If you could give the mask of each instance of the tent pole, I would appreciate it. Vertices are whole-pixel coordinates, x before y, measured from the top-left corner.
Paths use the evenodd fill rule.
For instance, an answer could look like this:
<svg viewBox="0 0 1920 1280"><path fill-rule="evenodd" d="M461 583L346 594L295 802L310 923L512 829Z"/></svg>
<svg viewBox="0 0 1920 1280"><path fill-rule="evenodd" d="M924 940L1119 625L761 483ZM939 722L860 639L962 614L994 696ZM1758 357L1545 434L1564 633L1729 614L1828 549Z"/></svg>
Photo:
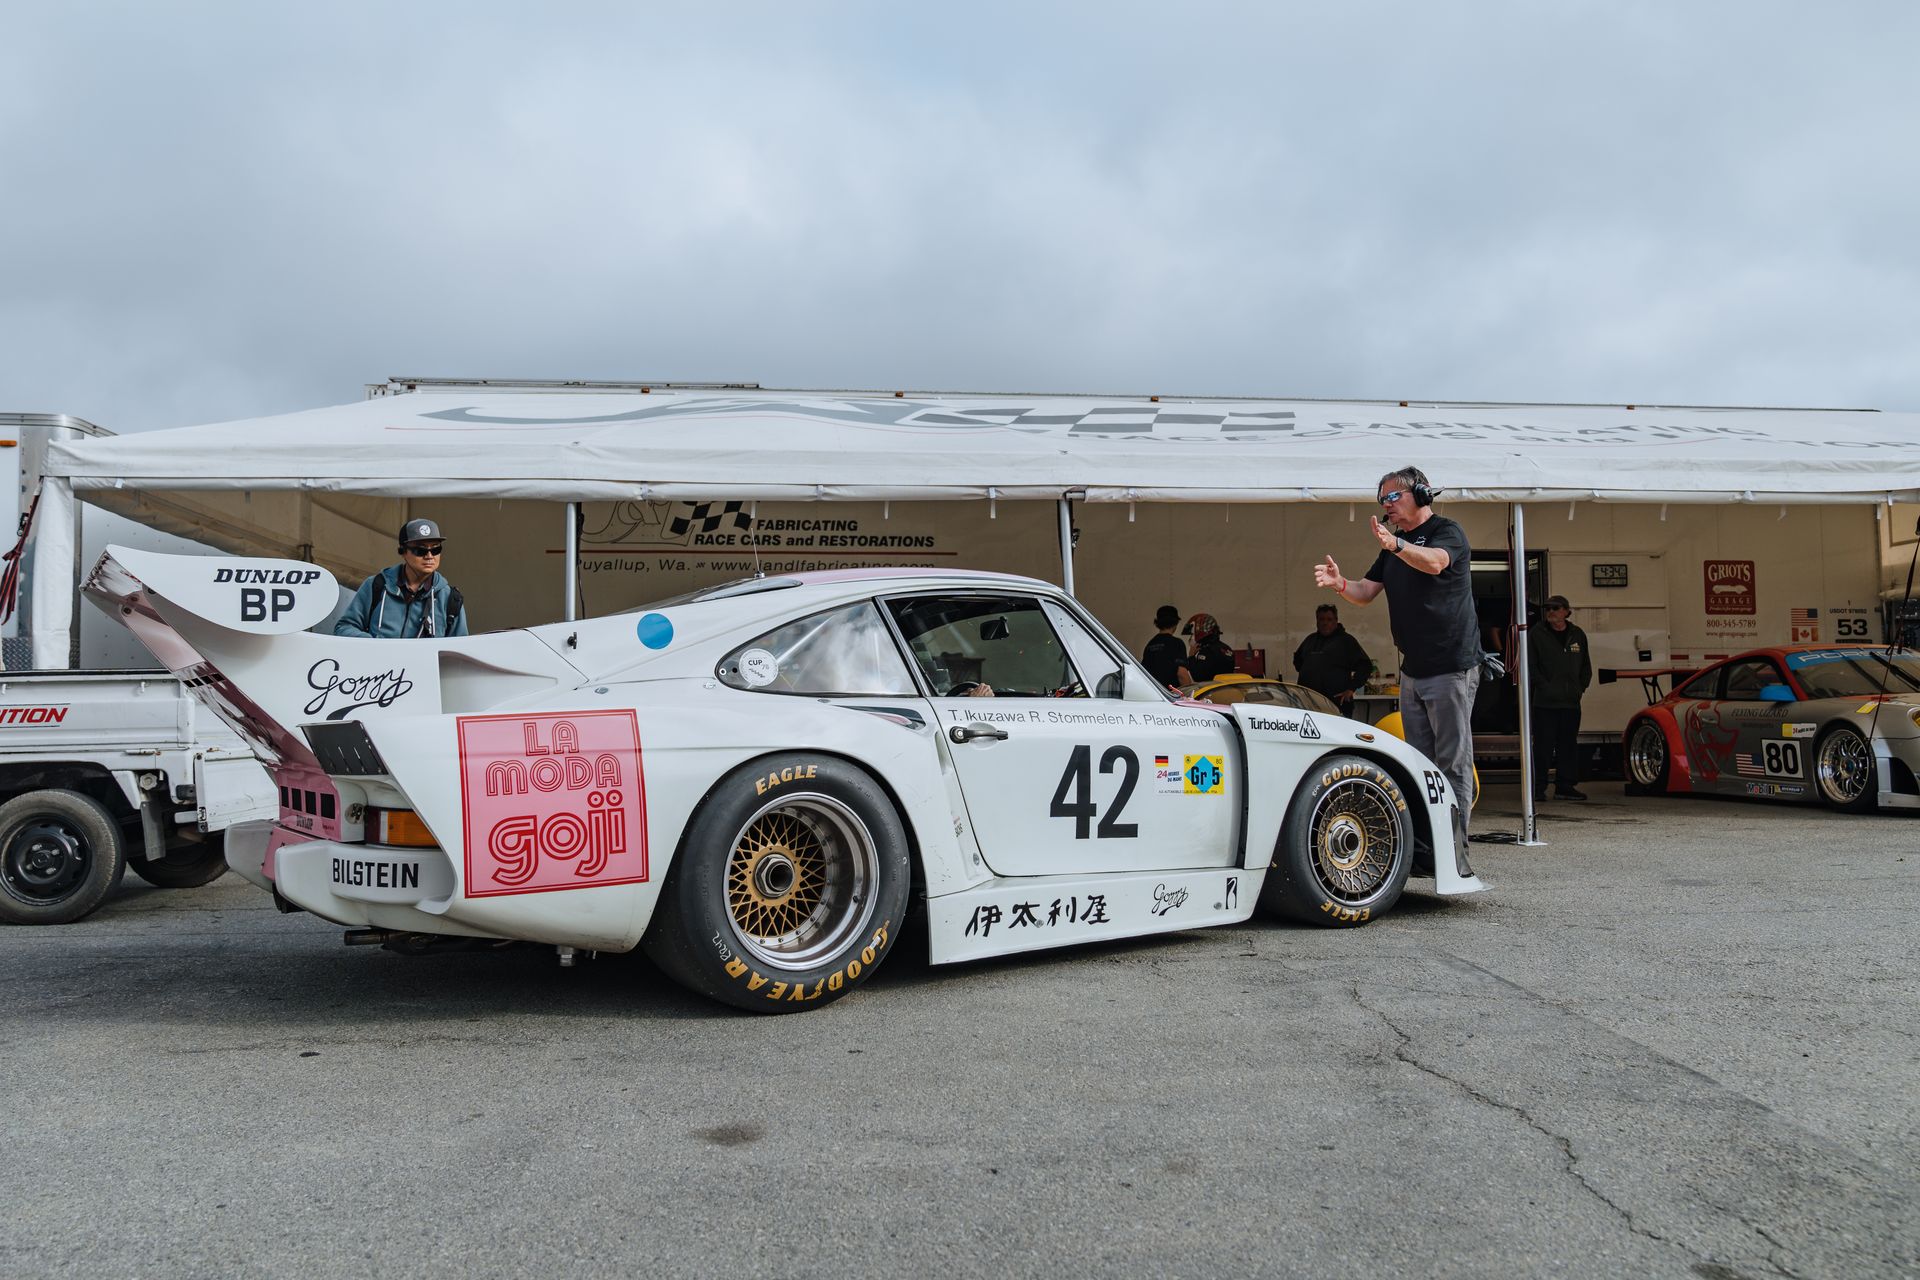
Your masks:
<svg viewBox="0 0 1920 1280"><path fill-rule="evenodd" d="M565 504L565 560L564 583L565 597L563 615L563 620L571 621L576 619L577 609L579 543L579 505L576 501Z"/></svg>
<svg viewBox="0 0 1920 1280"><path fill-rule="evenodd" d="M1075 592L1071 504L1070 500L1064 493L1058 501L1058 515L1063 587L1067 596L1073 596Z"/></svg>
<svg viewBox="0 0 1920 1280"><path fill-rule="evenodd" d="M1510 583L1518 620L1514 656L1519 698L1522 825L1518 844L1525 846L1537 846L1545 843L1538 839L1534 803L1535 788L1530 697L1530 660L1528 637L1527 556L1523 507L1514 502L1510 507L1513 544L1510 566Z"/></svg>

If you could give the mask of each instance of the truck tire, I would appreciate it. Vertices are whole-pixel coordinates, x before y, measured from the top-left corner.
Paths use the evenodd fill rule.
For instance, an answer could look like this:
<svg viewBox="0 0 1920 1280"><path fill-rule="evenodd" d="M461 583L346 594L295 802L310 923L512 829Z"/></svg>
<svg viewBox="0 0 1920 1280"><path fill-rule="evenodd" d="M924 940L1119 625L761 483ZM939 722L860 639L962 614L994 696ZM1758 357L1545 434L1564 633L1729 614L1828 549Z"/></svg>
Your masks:
<svg viewBox="0 0 1920 1280"><path fill-rule="evenodd" d="M130 868L138 877L158 888L189 888L202 886L217 879L228 870L224 855L225 832L207 833L203 840L172 845L162 859L134 859L129 861Z"/></svg>
<svg viewBox="0 0 1920 1280"><path fill-rule="evenodd" d="M668 875L643 946L656 965L689 989L729 1005L759 1013L791 1013L824 1006L854 990L879 966L896 939L908 900L911 870L906 830L890 798L866 772L842 759L811 753L793 753L764 758L725 777L701 803Z"/></svg>
<svg viewBox="0 0 1920 1280"><path fill-rule="evenodd" d="M1262 888L1259 904L1266 911L1303 922L1335 927L1361 925L1390 909L1400 897L1413 863L1414 828L1400 784L1378 761L1356 755L1334 754L1318 762L1302 782L1288 809L1271 869Z"/></svg>
<svg viewBox="0 0 1920 1280"><path fill-rule="evenodd" d="M15 924L37 925L62 924L80 920L98 908L119 883L127 866L119 821L98 801L84 794L59 788L24 793L0 806L0 920Z"/></svg>

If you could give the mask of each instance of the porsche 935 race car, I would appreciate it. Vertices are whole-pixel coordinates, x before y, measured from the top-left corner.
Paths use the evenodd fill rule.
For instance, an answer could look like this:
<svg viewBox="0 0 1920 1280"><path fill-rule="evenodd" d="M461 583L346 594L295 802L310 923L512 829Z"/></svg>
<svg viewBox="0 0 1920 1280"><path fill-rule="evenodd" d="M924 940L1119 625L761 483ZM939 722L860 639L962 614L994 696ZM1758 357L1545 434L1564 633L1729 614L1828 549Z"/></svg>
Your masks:
<svg viewBox="0 0 1920 1280"><path fill-rule="evenodd" d="M1259 706L1216 707L1172 698L1075 601L1039 580L969 572L850 570L738 581L614 616L445 640L358 640L306 632L333 609L339 588L323 570L298 562L157 555L110 547L86 588L254 746L281 788L278 820L234 829L226 847L230 867L283 901L379 941L430 935L529 941L591 951L644 950L686 987L742 1008L770 1012L814 1008L856 988L895 946L910 910L923 917L930 961L940 963L1247 920L1258 905L1303 921L1355 926L1391 908L1411 874L1432 875L1439 894L1477 892L1445 776L1406 744L1350 720Z"/></svg>
<svg viewBox="0 0 1920 1280"><path fill-rule="evenodd" d="M1627 672L1648 681L1671 675L1679 685L1629 722L1622 739L1629 786L1640 792L1696 792L1823 803L1840 810L1865 811L1880 807L1920 807L1920 654L1870 645L1807 645L1749 650L1699 671L1662 669Z"/></svg>

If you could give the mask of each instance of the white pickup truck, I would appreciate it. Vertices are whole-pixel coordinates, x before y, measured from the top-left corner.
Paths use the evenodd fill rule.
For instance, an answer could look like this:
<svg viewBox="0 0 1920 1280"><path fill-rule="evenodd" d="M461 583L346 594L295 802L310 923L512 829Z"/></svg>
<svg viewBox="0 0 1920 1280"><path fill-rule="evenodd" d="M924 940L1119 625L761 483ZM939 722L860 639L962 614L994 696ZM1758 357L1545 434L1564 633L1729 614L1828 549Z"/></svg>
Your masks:
<svg viewBox="0 0 1920 1280"><path fill-rule="evenodd" d="M278 791L246 746L109 619L89 607L73 615L78 623L67 669L28 669L27 617L7 629L21 632L0 644L0 908L0 923L65 924L93 912L111 895L127 868L154 885L177 888L205 884L223 873L225 828L237 822L274 817ZM91 563L108 538L160 550L202 550L83 504L75 504L73 526L51 541L58 553L42 553L45 519L20 549L24 576L52 572L78 587L79 562ZM30 511L45 443L58 434L105 434L98 427L58 415L0 413L0 446L18 446L20 510Z"/></svg>
<svg viewBox="0 0 1920 1280"><path fill-rule="evenodd" d="M275 788L248 748L165 671L0 672L0 920L20 924L62 924L90 914L115 889L127 867L156 887L188 887L206 884L224 872L224 829L235 822L274 816L278 809Z"/></svg>

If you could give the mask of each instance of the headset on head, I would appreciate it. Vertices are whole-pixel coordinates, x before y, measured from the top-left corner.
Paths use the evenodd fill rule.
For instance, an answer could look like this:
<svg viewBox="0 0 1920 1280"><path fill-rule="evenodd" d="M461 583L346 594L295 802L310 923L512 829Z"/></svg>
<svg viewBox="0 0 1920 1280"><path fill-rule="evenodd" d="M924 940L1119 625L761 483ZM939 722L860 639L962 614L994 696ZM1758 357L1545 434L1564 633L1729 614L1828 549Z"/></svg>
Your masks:
<svg viewBox="0 0 1920 1280"><path fill-rule="evenodd" d="M1442 488L1431 486L1422 479L1417 479L1402 472L1407 480L1407 491L1414 499L1417 507L1430 507L1437 496L1445 492Z"/></svg>

